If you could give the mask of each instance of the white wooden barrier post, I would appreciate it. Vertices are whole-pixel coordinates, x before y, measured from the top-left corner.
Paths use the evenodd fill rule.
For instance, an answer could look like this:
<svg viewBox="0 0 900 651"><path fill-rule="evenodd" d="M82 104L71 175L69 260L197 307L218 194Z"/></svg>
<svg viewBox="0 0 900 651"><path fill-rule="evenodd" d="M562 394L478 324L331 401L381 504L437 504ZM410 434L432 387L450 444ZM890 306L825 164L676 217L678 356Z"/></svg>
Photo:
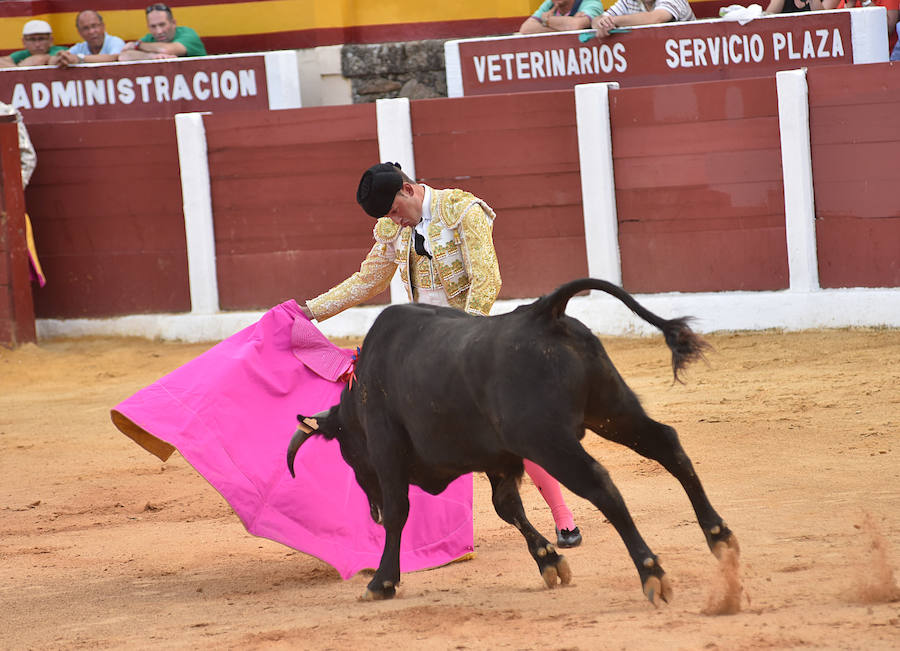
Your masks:
<svg viewBox="0 0 900 651"><path fill-rule="evenodd" d="M463 89L461 65L458 41L447 40L444 44L445 66L445 70L447 90L448 97L459 97L463 96Z"/></svg>
<svg viewBox="0 0 900 651"><path fill-rule="evenodd" d="M219 311L219 305L215 253L215 243L211 197L211 191L206 139L202 113L188 113L175 115L176 133L181 179L192 314L214 314Z"/></svg>
<svg viewBox="0 0 900 651"><path fill-rule="evenodd" d="M886 20L886 7L873 5L866 7L857 7L850 10L844 10L850 12L853 59L854 64L881 62L887 61L889 54L889 40L887 32L884 28Z"/></svg>
<svg viewBox="0 0 900 651"><path fill-rule="evenodd" d="M609 105L609 90L619 88L617 83L575 85L576 120L580 166L584 224L588 271L591 277L603 279L618 285L622 284L621 258L618 240L618 230Z"/></svg>
<svg viewBox="0 0 900 651"><path fill-rule="evenodd" d="M788 256L790 289L794 291L807 292L818 290L819 284L815 224L815 213L809 127L808 86L805 69L786 71L776 73L784 194L786 238Z"/></svg>
<svg viewBox="0 0 900 651"><path fill-rule="evenodd" d="M269 106L270 110L278 110L302 107L301 87L298 69L298 55L295 50L266 52L264 56Z"/></svg>
<svg viewBox="0 0 900 651"><path fill-rule="evenodd" d="M379 147L380 162L399 162L404 172L412 179L416 180L409 98L376 99L377 136ZM391 303L408 303L407 293L398 274L394 274L391 284Z"/></svg>

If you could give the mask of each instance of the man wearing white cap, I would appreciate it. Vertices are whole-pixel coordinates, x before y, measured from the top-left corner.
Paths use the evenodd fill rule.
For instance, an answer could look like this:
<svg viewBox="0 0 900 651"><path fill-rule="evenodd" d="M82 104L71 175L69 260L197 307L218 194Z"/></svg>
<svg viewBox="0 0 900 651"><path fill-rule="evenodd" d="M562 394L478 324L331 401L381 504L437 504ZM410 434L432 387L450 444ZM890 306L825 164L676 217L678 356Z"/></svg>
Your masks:
<svg viewBox="0 0 900 651"><path fill-rule="evenodd" d="M47 65L51 55L64 51L65 47L53 45L52 27L45 21L41 20L30 20L23 26L22 41L25 49L13 52L9 55L0 59L0 66L4 67L19 66L34 66Z"/></svg>

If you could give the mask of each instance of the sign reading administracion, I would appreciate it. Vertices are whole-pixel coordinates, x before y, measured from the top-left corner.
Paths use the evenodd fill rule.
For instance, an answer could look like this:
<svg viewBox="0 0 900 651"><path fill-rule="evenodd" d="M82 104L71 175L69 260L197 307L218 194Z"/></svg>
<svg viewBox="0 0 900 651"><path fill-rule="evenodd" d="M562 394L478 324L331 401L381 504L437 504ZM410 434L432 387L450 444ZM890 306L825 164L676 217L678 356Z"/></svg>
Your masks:
<svg viewBox="0 0 900 651"><path fill-rule="evenodd" d="M300 107L300 97L296 53L291 50L261 54L216 56L173 59L148 62L79 65L62 70L48 67L0 69L0 99L21 111L27 123L165 117L185 112L208 111L259 110Z"/></svg>
<svg viewBox="0 0 900 651"><path fill-rule="evenodd" d="M879 7L859 10L826 11L761 17L742 25L735 21L707 20L635 27L628 32L597 40L590 31L447 41L445 45L448 93L452 98L458 96L563 89L582 83L615 81L624 87L710 80L773 74L777 71L826 64L884 62L888 55L884 9Z"/></svg>

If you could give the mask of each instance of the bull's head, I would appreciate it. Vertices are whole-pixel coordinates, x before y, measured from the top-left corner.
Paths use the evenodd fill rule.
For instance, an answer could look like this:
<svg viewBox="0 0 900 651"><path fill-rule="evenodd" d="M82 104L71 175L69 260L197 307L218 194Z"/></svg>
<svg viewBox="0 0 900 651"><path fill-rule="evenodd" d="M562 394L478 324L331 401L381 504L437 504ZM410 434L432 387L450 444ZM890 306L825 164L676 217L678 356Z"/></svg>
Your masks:
<svg viewBox="0 0 900 651"><path fill-rule="evenodd" d="M302 444L313 436L321 436L328 440L337 439L345 462L353 469L357 482L366 494L369 503L371 518L378 524L382 523L382 503L381 488L374 469L369 461L369 455L365 436L361 427L356 419L352 418L347 421L341 417L341 404L333 406L329 411L322 412L310 417L298 415L298 427L290 442L287 453L287 464L292 477L295 477L294 460Z"/></svg>

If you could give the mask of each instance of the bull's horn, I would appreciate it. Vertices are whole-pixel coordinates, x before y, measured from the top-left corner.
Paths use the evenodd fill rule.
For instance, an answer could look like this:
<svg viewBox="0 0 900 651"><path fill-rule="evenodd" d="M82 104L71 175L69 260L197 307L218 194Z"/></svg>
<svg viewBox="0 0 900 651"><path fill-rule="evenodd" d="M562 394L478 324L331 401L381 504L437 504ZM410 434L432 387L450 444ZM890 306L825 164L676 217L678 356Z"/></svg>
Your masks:
<svg viewBox="0 0 900 651"><path fill-rule="evenodd" d="M317 414L311 417L297 416L298 422L298 427L290 442L287 452L287 463L291 476L295 478L294 461L297 453L302 444L309 438L317 433L318 429L318 419L327 416L328 412L326 411Z"/></svg>
<svg viewBox="0 0 900 651"><path fill-rule="evenodd" d="M287 452L287 463L289 471L292 477L295 477L294 462L296 455L300 447L312 434L311 432L305 430L301 424L296 431L291 440Z"/></svg>

